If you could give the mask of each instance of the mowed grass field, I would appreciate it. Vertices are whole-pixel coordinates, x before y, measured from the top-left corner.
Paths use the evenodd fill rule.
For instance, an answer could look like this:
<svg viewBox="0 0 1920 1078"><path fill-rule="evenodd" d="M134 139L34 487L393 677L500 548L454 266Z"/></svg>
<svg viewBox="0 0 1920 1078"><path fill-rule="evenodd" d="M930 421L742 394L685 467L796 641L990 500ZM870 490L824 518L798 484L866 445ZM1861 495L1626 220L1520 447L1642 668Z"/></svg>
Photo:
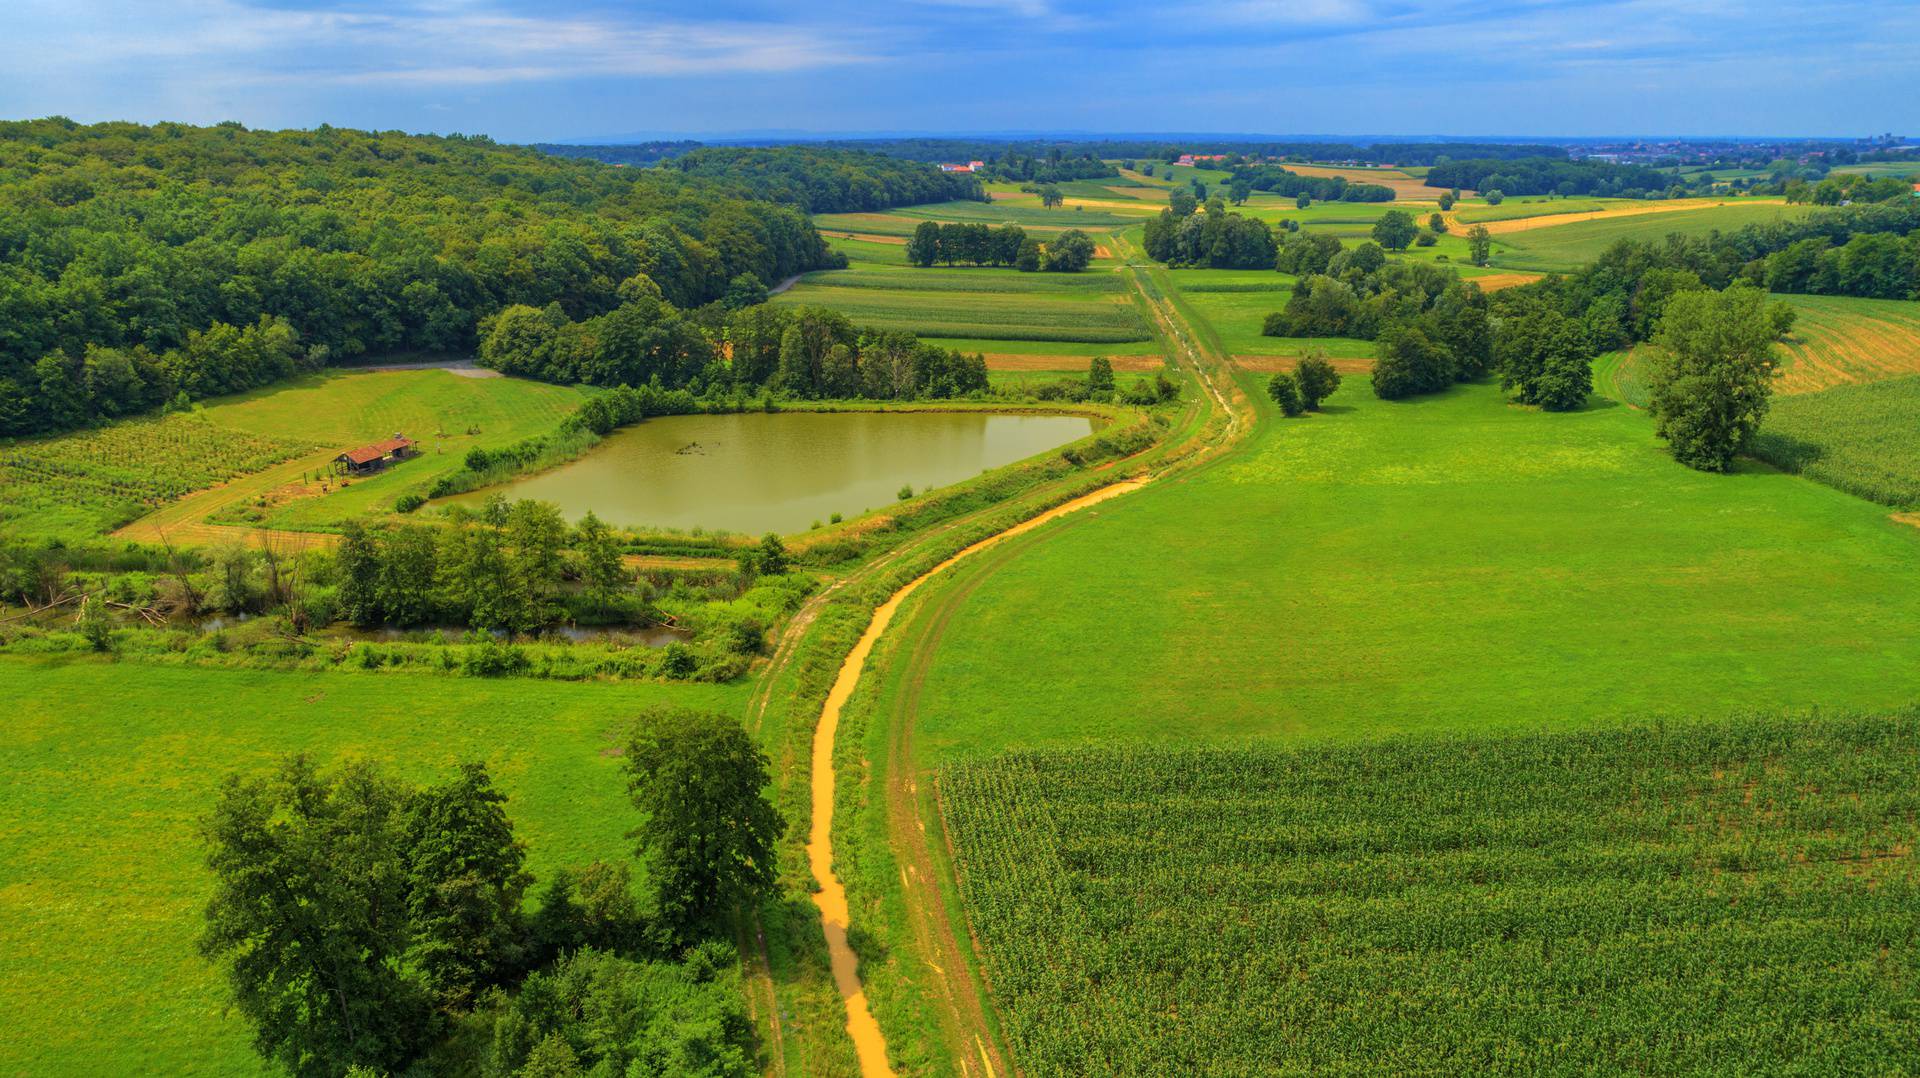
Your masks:
<svg viewBox="0 0 1920 1078"><path fill-rule="evenodd" d="M461 760L485 760L504 793L536 876L591 859L629 859L632 818L617 760L605 752L639 708L663 701L738 711L748 686L601 685L334 672L310 674L0 658L0 708L9 718L0 751L0 992L0 1074L260 1074L243 1021L225 1012L226 987L194 947L210 885L196 828L225 773L269 770L287 752L304 751L329 766L350 758L376 758L411 780L439 779Z"/></svg>
<svg viewBox="0 0 1920 1078"><path fill-rule="evenodd" d="M954 578L972 590L917 679L916 753L925 766L984 751L1122 740L1160 745L1366 739L1392 733L1535 730L1658 716L1720 716L1750 708L1892 708L1920 698L1920 589L1912 585L1920 531L1891 522L1882 507L1756 464L1728 477L1691 472L1670 460L1643 414L1608 403L1560 416L1511 407L1493 385L1472 385L1404 404L1377 401L1363 376L1349 376L1325 413L1296 421L1264 420L1242 452L1197 474L1166 481L1055 526L1050 537L975 580L964 567Z"/></svg>
<svg viewBox="0 0 1920 1078"><path fill-rule="evenodd" d="M951 765L937 779L966 907L1021 1070L1033 1076L1207 1074L1911 1073L1920 1063L1910 1012L1920 950L1912 912L1919 901L1920 711L1850 720L1786 719L1491 739L1447 738L1289 751L1268 746L1197 751L1160 743L1128 749L1015 753Z"/></svg>
<svg viewBox="0 0 1920 1078"><path fill-rule="evenodd" d="M1729 232L1751 224L1802 216L1812 211L1810 206L1773 203L1746 203L1735 201L1723 206L1677 211L1624 214L1497 234L1491 263L1498 268L1549 272L1572 271L1593 261L1611 245L1622 239L1657 241L1670 234L1705 235L1715 231Z"/></svg>

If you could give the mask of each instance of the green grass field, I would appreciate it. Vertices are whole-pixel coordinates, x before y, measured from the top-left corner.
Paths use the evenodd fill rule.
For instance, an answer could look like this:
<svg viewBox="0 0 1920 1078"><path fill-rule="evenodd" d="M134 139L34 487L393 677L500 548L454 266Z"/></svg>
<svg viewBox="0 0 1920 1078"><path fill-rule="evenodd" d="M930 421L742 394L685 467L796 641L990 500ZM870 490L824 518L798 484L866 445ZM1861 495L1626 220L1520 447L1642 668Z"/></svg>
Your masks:
<svg viewBox="0 0 1920 1078"><path fill-rule="evenodd" d="M1160 484L1058 526L1052 536L977 581L922 674L915 746L922 763L1011 747L1080 744L1117 738L1165 744L1368 738L1394 732L1527 730L1658 715L1715 716L1757 707L1888 708L1920 698L1920 590L1911 585L1920 531L1889 522L1884 509L1820 485L1754 465L1728 477L1691 472L1669 459L1642 413L1607 404L1560 416L1511 407L1493 386L1469 386L1401 405L1374 400L1364 377L1350 375L1323 415L1262 425L1247 450L1197 475Z"/></svg>
<svg viewBox="0 0 1920 1078"><path fill-rule="evenodd" d="M1291 277L1267 271L1177 270L1168 271L1181 293L1183 305L1195 312L1214 333L1220 348L1231 355L1295 355L1314 347L1324 349L1331 356L1347 358L1371 357L1375 352L1373 342L1343 338L1280 338L1264 336L1261 331L1266 315L1284 308L1290 293Z"/></svg>
<svg viewBox="0 0 1920 1078"><path fill-rule="evenodd" d="M562 865L630 856L624 832L633 825L616 760L605 753L624 720L649 703L665 700L738 711L749 686L591 685L336 672L316 674L0 659L0 708L9 716L0 762L8 778L0 793L0 1074L259 1074L243 1022L225 1012L225 986L193 948L209 886L195 829L225 773L268 769L282 754L304 750L328 765L353 757L376 758L414 780L439 776L463 759L487 760L529 850L529 868L543 876Z"/></svg>
<svg viewBox="0 0 1920 1078"><path fill-rule="evenodd" d="M1803 216L1812 208L1772 203L1744 204L1735 202L1726 206L1673 212L1659 212L1590 220L1497 235L1492 265L1500 268L1548 272L1571 271L1596 259L1606 248L1622 239L1657 241L1671 234L1701 236L1716 231L1731 232L1747 225Z"/></svg>
<svg viewBox="0 0 1920 1078"><path fill-rule="evenodd" d="M1920 509L1920 375L1775 398L1753 447L1756 455L1776 465L1865 498L1901 509Z"/></svg>
<svg viewBox="0 0 1920 1078"><path fill-rule="evenodd" d="M1913 916L1920 886L1912 849L1920 834L1920 711L1848 721L1794 719L1499 739L1443 738L1296 752L1259 747L1192 752L1164 742L1133 749L1011 754L949 767L938 780L967 906L1021 1071L1031 1075L1293 1074L1908 1073L1920 1066L1920 1046L1911 1035L1912 987L1920 971Z"/></svg>
<svg viewBox="0 0 1920 1078"><path fill-rule="evenodd" d="M1048 293L1036 291L962 291L951 289L884 289L806 282L775 298L784 305L820 305L843 313L857 325L941 337L991 337L1007 341L1129 342L1146 340L1149 335L1141 316L1124 295L1089 288Z"/></svg>

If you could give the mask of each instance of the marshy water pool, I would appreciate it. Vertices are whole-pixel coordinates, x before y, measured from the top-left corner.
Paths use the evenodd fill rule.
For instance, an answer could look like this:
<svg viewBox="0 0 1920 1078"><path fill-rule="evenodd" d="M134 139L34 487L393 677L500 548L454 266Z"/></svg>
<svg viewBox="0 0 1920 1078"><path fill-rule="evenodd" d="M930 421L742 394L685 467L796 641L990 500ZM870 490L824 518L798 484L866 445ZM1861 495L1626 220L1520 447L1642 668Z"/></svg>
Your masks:
<svg viewBox="0 0 1920 1078"><path fill-rule="evenodd" d="M894 503L902 485L920 491L950 484L1068 443L1091 433L1092 421L1084 417L963 412L786 412L662 417L613 433L583 457L552 470L449 500L472 505L497 491L512 499L537 499L555 503L569 520L592 511L615 526L723 530L752 534L799 531L838 512L849 517Z"/></svg>

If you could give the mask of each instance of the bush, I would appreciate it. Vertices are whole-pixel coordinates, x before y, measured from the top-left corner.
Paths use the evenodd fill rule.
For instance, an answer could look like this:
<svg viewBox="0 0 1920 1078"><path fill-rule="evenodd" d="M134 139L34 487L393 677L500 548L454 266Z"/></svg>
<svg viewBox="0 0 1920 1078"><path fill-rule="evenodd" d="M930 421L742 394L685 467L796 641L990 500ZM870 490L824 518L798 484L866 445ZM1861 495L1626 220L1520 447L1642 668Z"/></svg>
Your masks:
<svg viewBox="0 0 1920 1078"><path fill-rule="evenodd" d="M427 503L427 499L422 495L416 492L410 492L397 499L394 508L396 512L403 514L411 514Z"/></svg>
<svg viewBox="0 0 1920 1078"><path fill-rule="evenodd" d="M1273 375L1268 384L1268 394L1279 406L1286 417L1295 417L1303 414L1306 410L1297 382L1293 375L1284 372L1280 372Z"/></svg>

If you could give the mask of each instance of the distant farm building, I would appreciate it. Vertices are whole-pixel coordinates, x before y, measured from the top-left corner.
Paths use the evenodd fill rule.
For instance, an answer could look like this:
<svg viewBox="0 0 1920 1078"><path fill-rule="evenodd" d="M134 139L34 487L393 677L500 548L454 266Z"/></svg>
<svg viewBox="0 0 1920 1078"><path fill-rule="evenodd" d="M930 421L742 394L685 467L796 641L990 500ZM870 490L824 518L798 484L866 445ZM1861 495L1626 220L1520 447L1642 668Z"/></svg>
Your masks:
<svg viewBox="0 0 1920 1078"><path fill-rule="evenodd" d="M942 163L937 166L942 172L953 173L973 173L984 167L984 161L974 160L964 163Z"/></svg>
<svg viewBox="0 0 1920 1078"><path fill-rule="evenodd" d="M1203 162L1215 162L1224 161L1228 155L1222 154L1203 155L1189 154L1182 154L1177 163L1183 166L1193 167Z"/></svg>
<svg viewBox="0 0 1920 1078"><path fill-rule="evenodd" d="M396 432L393 438L341 452L334 460L335 471L352 475L364 475L382 470L390 463L406 459L414 454L415 442Z"/></svg>

